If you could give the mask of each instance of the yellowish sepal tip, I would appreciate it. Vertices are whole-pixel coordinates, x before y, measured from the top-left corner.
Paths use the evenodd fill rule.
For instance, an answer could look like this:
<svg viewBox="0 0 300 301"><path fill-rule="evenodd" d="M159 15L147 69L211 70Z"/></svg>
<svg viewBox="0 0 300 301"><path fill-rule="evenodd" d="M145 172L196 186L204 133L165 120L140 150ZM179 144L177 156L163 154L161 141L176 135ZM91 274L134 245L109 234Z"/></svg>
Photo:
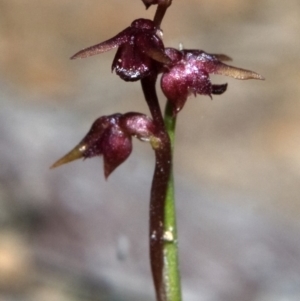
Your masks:
<svg viewBox="0 0 300 301"><path fill-rule="evenodd" d="M81 145L77 145L76 147L64 156L57 161L52 165L51 164L50 169L52 169L58 167L62 165L73 161L79 159L83 157L83 152L85 149L85 147Z"/></svg>

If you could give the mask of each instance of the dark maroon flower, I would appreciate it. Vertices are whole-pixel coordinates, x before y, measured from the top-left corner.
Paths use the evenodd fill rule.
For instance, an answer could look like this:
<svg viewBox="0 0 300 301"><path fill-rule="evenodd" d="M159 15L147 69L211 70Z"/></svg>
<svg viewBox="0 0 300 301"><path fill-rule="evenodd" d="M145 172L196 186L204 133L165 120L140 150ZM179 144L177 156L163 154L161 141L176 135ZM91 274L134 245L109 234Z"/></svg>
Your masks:
<svg viewBox="0 0 300 301"><path fill-rule="evenodd" d="M108 116L103 116L97 119L93 124L90 130L80 143L72 150L51 166L53 168L80 158L84 158L84 159L102 155L104 160L104 173L106 178L121 164L128 158L132 150L132 136L133 136L143 141L149 141L154 147L158 140L155 135L156 131L152 119L143 114L131 112L126 114L115 114Z"/></svg>
<svg viewBox="0 0 300 301"><path fill-rule="evenodd" d="M227 65L221 62L231 60L228 56L220 54L209 54L203 51L197 50L184 50L180 51L173 48L166 48L166 53L170 58L172 62L171 66L164 69L161 81L162 90L165 95L172 103L174 107L174 114L178 113L181 110L190 94L200 94L212 97L212 94L221 94L225 92L227 88L227 84L217 85L212 84L209 77L209 74L217 74L229 76L238 79L264 79L261 75L251 71Z"/></svg>
<svg viewBox="0 0 300 301"><path fill-rule="evenodd" d="M115 68L117 74L125 81L136 81L146 76L153 74L157 74L157 69L160 64L167 64L171 62L164 52L164 46L160 36L162 32L154 25L153 21L146 19L137 19L127 28L112 38L99 44L87 48L80 51L71 57L70 59L83 58L105 52L118 47L112 66L113 71Z"/></svg>

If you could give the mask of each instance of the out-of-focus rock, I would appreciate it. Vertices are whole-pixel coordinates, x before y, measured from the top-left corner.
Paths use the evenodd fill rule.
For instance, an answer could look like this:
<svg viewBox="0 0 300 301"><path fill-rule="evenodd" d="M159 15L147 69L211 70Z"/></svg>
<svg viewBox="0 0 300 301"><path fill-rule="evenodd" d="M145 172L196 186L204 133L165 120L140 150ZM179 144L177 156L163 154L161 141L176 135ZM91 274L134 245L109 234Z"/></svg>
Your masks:
<svg viewBox="0 0 300 301"><path fill-rule="evenodd" d="M7 292L11 291L15 291L19 292L25 289L27 285L31 283L34 270L32 259L29 249L28 242L21 237L20 234L14 231L0 231L0 291L4 291Z"/></svg>

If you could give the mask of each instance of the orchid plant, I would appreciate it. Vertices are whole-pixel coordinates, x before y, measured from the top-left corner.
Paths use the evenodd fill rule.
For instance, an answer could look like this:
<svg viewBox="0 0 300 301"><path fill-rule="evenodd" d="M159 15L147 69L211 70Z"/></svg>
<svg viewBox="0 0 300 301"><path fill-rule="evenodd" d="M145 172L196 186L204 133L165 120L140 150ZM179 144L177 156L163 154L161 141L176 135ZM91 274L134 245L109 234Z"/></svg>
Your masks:
<svg viewBox="0 0 300 301"><path fill-rule="evenodd" d="M104 174L106 178L121 164L128 158L132 150L132 136L142 141L149 142L155 153L155 167L152 184L149 209L150 219L149 239L150 243L150 259L152 274L157 301L181 301L181 288L178 258L178 245L172 168L176 118L190 95L219 95L225 92L227 88L227 84L216 85L211 83L209 75L214 74L224 75L238 79L264 79L261 75L251 71L231 66L223 62L232 60L227 56L222 54L210 54L201 50L165 48L162 39L161 22L172 0L142 0L147 9L152 5L158 5L153 20L145 19L134 20L131 25L110 39L99 44L84 49L73 55L70 59L84 58L118 48L111 67L120 78L128 82L141 81L143 93L151 114L151 118L144 114L136 112L131 112L124 114L118 113L98 118L93 124L89 132L76 147L51 166L53 168L80 158L90 158L103 155L104 164ZM161 74L160 86L167 100L164 118L159 104L156 89L157 78Z"/></svg>

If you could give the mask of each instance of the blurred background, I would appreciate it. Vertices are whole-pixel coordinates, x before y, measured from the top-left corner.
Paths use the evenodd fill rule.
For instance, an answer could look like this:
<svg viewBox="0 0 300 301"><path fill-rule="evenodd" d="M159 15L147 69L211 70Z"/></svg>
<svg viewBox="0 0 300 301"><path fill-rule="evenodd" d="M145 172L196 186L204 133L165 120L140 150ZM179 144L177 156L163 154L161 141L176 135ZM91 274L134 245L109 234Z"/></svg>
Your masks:
<svg viewBox="0 0 300 301"><path fill-rule="evenodd" d="M49 166L79 142L97 117L118 112L138 111L149 114L138 83L125 83L110 72L114 51L82 60L70 61L69 57L80 49L108 39L126 27L136 18L152 18L155 7L146 11L141 1L51 0L0 0L0 277L0 299L4 301L93 300L154 300L148 254L148 205L154 158L149 145L136 141L131 157L105 181L101 159L78 161L51 171ZM240 81L214 76L214 83L229 83L228 91L223 96L190 98L179 116L176 143L175 170L181 268L185 301L289 301L300 300L300 129L300 2L296 0L283 1L267 0L209 0L174 1L163 22L165 46L177 47L182 42L184 47L226 54L234 58L232 65L256 71L266 77L266 81Z"/></svg>

